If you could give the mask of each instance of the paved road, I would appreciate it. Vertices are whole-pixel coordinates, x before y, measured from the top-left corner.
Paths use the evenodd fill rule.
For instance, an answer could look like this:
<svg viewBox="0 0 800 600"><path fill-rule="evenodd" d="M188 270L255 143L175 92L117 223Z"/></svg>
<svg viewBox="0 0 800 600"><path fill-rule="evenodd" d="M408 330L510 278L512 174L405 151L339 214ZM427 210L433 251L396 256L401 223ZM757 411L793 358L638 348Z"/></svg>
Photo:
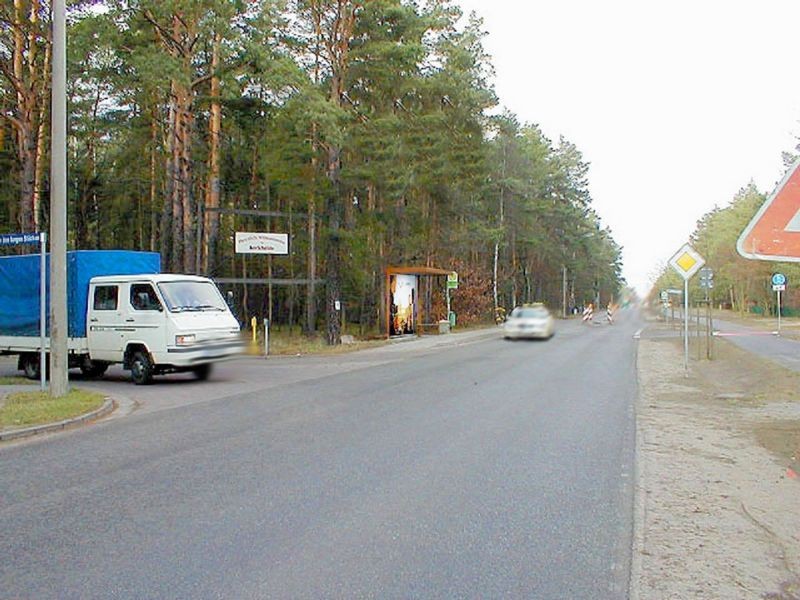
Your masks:
<svg viewBox="0 0 800 600"><path fill-rule="evenodd" d="M615 326L566 323L550 342L509 342L493 337L454 347L410 349L342 357L338 371L324 370L317 359L287 361L281 366L287 381L222 399L163 406L41 441L0 448L0 595L7 597L62 598L406 598L413 597L626 598L631 539L635 377L635 330L641 326L632 314L622 314ZM164 392L183 389L176 383L162 386ZM318 369L317 377L299 376ZM199 394L202 386L186 383Z"/></svg>
<svg viewBox="0 0 800 600"><path fill-rule="evenodd" d="M715 330L727 335L726 339L743 349L750 352L775 361L783 366L795 371L800 371L800 341L784 337L773 335L774 327L767 329L750 327L715 319L714 324Z"/></svg>
<svg viewBox="0 0 800 600"><path fill-rule="evenodd" d="M714 318L713 323L714 329L718 336L749 352L774 361L794 371L800 371L800 341L792 338L775 335L776 325L772 324L766 327L762 325L745 325ZM674 328L667 330L650 329L643 332L646 337L677 337L682 335L682 322L675 322ZM694 319L690 319L689 329L690 337L694 337L696 326ZM705 319L701 317L701 324L705 325ZM678 321L681 313L676 313Z"/></svg>

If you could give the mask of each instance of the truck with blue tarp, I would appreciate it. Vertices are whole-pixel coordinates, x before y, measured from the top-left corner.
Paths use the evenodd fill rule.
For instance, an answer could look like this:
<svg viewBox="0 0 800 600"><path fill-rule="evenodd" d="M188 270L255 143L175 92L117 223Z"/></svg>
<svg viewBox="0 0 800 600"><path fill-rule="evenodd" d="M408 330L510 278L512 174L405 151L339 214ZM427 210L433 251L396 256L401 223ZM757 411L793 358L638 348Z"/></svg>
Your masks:
<svg viewBox="0 0 800 600"><path fill-rule="evenodd" d="M135 384L149 383L155 375L172 372L191 371L201 378L208 377L212 363L241 355L244 350L239 325L213 281L202 277L161 273L159 253L116 250L81 250L67 253L68 356L70 368L80 368L86 377L102 376L110 364L119 363L130 370ZM18 367L31 379L39 378L40 324L40 255L0 256L0 354L18 355ZM47 313L46 336L49 336L49 294L46 300ZM49 259L48 255L46 282L49 291ZM49 338L45 337L45 350L49 350Z"/></svg>

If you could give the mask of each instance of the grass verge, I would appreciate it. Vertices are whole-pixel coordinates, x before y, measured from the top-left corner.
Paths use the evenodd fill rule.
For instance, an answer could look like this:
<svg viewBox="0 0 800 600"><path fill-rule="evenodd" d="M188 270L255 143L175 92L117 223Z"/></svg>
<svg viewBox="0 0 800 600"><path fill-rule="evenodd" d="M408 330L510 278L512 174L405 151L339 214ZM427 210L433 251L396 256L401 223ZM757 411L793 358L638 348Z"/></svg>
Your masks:
<svg viewBox="0 0 800 600"><path fill-rule="evenodd" d="M61 398L53 398L46 392L17 392L9 394L0 410L0 428L16 428L51 423L79 416L99 408L103 403L105 396L101 393L78 389L71 389L67 395Z"/></svg>
<svg viewBox="0 0 800 600"><path fill-rule="evenodd" d="M341 354L378 346L386 344L386 340L355 341L351 344L344 344L330 347L324 339L316 337L309 338L305 336L283 335L275 336L271 334L269 351L271 355Z"/></svg>
<svg viewBox="0 0 800 600"><path fill-rule="evenodd" d="M14 376L4 376L0 378L0 385L37 385L39 382L28 379L24 377Z"/></svg>

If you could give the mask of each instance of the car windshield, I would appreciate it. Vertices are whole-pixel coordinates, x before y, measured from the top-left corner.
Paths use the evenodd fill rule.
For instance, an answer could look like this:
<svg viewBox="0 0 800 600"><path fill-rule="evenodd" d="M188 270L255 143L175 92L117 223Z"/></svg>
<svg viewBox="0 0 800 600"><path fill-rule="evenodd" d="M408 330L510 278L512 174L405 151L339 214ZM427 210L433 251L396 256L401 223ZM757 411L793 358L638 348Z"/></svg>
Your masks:
<svg viewBox="0 0 800 600"><path fill-rule="evenodd" d="M168 308L172 312L195 311L226 311L226 305L216 286L212 282L189 281L160 282L158 286Z"/></svg>
<svg viewBox="0 0 800 600"><path fill-rule="evenodd" d="M514 309L511 316L513 318L540 319L546 318L549 316L549 312L546 308L540 307L519 307Z"/></svg>

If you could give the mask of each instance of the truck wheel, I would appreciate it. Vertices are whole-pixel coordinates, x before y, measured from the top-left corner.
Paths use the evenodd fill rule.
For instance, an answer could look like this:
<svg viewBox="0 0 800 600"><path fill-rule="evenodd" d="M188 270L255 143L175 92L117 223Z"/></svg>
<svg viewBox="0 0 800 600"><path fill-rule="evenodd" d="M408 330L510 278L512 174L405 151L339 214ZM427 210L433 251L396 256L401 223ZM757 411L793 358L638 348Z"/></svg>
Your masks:
<svg viewBox="0 0 800 600"><path fill-rule="evenodd" d="M91 379L102 377L108 368L109 364L95 361L85 361L80 365L80 369L84 377Z"/></svg>
<svg viewBox="0 0 800 600"><path fill-rule="evenodd" d="M212 371L212 363L207 363L205 364L199 365L193 368L192 370L198 380L204 381L208 379Z"/></svg>
<svg viewBox="0 0 800 600"><path fill-rule="evenodd" d="M32 356L26 356L23 361L23 371L26 378L32 380L40 380L40 370L39 357L34 355Z"/></svg>
<svg viewBox="0 0 800 600"><path fill-rule="evenodd" d="M133 382L137 385L145 385L151 383L154 369L152 361L146 352L139 351L135 352L131 361L131 374Z"/></svg>

